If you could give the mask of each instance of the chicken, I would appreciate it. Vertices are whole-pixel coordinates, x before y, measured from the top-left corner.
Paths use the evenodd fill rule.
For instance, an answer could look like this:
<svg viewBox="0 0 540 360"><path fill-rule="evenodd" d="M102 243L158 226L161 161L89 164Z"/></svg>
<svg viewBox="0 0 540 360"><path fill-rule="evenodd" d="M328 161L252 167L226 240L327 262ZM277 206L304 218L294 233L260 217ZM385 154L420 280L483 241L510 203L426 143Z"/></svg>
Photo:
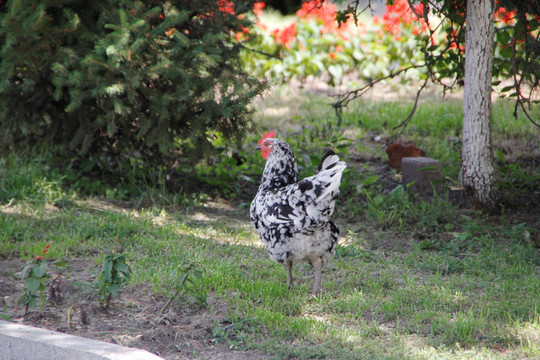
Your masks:
<svg viewBox="0 0 540 360"><path fill-rule="evenodd" d="M394 143L389 145L386 149L386 153L388 154L389 159L388 161L390 166L397 170L397 172L401 172L401 164L402 158L407 157L416 157L425 156L424 151L418 148L414 145L403 145L396 143Z"/></svg>
<svg viewBox="0 0 540 360"><path fill-rule="evenodd" d="M339 236L339 229L330 218L334 211L335 200L338 195L342 174L347 165L333 151L329 151L323 158L316 174L299 181L296 159L288 143L276 138L272 131L264 135L256 148L267 161L258 191L250 207L250 219L267 249L272 260L285 265L287 272L287 280L289 288L293 288L292 266L294 261L309 261L315 272L312 291L314 295L320 294L321 286L322 268L325 261L333 256L335 247Z"/></svg>

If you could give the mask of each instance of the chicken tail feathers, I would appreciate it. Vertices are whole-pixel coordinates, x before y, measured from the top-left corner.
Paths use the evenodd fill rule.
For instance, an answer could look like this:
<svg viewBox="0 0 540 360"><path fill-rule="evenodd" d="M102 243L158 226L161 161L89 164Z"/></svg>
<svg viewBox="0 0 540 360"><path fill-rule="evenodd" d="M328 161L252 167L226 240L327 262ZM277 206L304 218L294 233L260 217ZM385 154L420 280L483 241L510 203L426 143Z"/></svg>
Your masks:
<svg viewBox="0 0 540 360"><path fill-rule="evenodd" d="M328 150L322 158L317 170L317 173L321 171L322 169L326 169L333 164L335 164L338 160L339 162L339 157L337 157L337 154L332 150Z"/></svg>
<svg viewBox="0 0 540 360"><path fill-rule="evenodd" d="M346 167L346 163L340 160L336 153L330 149L323 157L319 166L318 171L316 176L321 176L323 181L329 184L322 192L317 199L319 201L325 198L330 195L335 198L339 192L339 188L342 176L342 172Z"/></svg>

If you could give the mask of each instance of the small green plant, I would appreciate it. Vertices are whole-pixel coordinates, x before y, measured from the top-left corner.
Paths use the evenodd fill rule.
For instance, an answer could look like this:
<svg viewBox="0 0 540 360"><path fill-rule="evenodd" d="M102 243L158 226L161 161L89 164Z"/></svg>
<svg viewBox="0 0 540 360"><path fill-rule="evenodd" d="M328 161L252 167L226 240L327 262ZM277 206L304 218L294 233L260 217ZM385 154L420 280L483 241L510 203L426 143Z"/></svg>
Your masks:
<svg viewBox="0 0 540 360"><path fill-rule="evenodd" d="M25 314L27 313L29 308L37 306L38 292L41 299L41 306L44 306L46 299L45 291L47 288L48 280L51 276L47 272L47 268L49 264L62 265L64 261L59 261L49 262L44 260L45 255L49 252L50 244L47 244L43 250L41 255L36 256L33 260L26 263L23 267L21 274L21 279L24 280L24 293L19 300L25 307Z"/></svg>
<svg viewBox="0 0 540 360"><path fill-rule="evenodd" d="M2 320L9 321L10 319L10 317L8 313L8 309L7 305L4 305L4 307L2 311L0 313L0 319Z"/></svg>
<svg viewBox="0 0 540 360"><path fill-rule="evenodd" d="M372 196L366 191L365 191L368 207L368 215L380 226L384 229L386 229L394 225L398 225L401 229L404 224L404 217L410 204L408 194L403 186L399 185L387 195L379 194Z"/></svg>
<svg viewBox="0 0 540 360"><path fill-rule="evenodd" d="M203 272L194 262L187 265L180 265L175 269L171 275L171 286L176 290L174 294L164 306L159 313L165 313L170 306L173 300L181 294L189 294L194 297L197 303L201 307L207 307L207 291L198 284L198 280L203 279Z"/></svg>
<svg viewBox="0 0 540 360"><path fill-rule="evenodd" d="M236 319L232 318L222 322L216 322L214 329L212 331L212 341L216 343L227 343L230 349L235 349L240 347L243 345L244 341L242 332L244 327L246 326L246 321L241 319Z"/></svg>
<svg viewBox="0 0 540 360"><path fill-rule="evenodd" d="M368 216L375 224L383 229L397 228L398 229L414 229L416 234L428 235L438 231L443 224L445 228L451 228L456 209L452 204L443 198L435 196L429 201L416 200L413 193L409 192L405 187L399 185L387 195L368 191L364 189L362 190L366 197L367 207L366 212ZM412 183L406 186L412 186Z"/></svg>
<svg viewBox="0 0 540 360"><path fill-rule="evenodd" d="M471 344L475 341L477 334L481 332L483 325L483 318L476 315L470 310L466 313L462 312L458 312L451 321L445 335L449 343L458 343L466 346Z"/></svg>
<svg viewBox="0 0 540 360"><path fill-rule="evenodd" d="M112 298L116 296L121 288L125 285L127 285L131 277L131 267L126 263L126 254L118 254L115 248L112 253L106 256L99 277L99 282L97 285L98 294L100 303L104 303L106 308L108 308Z"/></svg>
<svg viewBox="0 0 540 360"><path fill-rule="evenodd" d="M496 153L499 163L500 183L501 189L503 192L503 202L510 204L523 205L532 200L530 196L529 196L540 183L540 174L534 171L533 167L529 168L525 165L519 162L511 163L507 162L502 151L498 150Z"/></svg>

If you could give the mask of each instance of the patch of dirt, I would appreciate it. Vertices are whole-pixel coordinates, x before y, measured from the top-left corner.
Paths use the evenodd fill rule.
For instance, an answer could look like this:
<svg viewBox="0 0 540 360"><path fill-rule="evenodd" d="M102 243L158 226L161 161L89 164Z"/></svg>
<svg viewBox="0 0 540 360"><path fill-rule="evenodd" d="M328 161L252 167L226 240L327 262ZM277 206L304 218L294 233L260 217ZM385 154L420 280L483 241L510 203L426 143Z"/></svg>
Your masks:
<svg viewBox="0 0 540 360"><path fill-rule="evenodd" d="M120 301L112 301L108 309L99 306L94 292L90 287L90 283L94 281L92 270L87 267L88 262L84 259L71 259L61 273L54 273L52 266L49 271L53 279L58 278L59 283L56 302L51 301L43 309L35 308L24 314L24 307L16 302L23 293L23 283L20 279L20 270L25 264L16 258L0 262L0 307L8 312L3 312L11 321L116 344L147 350L167 360L180 359L208 359L237 360L265 359L264 355L255 351L246 351L235 348L240 342L235 340L235 335L224 331L231 326L231 311L229 302L208 297L208 308L200 308L188 297L181 302L175 301L163 315L159 313L169 299L153 292L149 285L130 285L122 292ZM72 278L64 274L77 274Z"/></svg>

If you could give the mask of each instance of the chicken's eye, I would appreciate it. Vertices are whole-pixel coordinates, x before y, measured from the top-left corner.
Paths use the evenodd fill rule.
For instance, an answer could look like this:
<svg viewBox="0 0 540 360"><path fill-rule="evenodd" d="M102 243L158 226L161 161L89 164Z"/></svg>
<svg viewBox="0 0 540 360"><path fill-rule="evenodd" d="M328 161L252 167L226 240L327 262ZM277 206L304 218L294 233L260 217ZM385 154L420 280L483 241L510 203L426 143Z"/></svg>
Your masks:
<svg viewBox="0 0 540 360"><path fill-rule="evenodd" d="M266 141L265 143L264 141L264 147L267 147L268 148L272 146L270 142Z"/></svg>

